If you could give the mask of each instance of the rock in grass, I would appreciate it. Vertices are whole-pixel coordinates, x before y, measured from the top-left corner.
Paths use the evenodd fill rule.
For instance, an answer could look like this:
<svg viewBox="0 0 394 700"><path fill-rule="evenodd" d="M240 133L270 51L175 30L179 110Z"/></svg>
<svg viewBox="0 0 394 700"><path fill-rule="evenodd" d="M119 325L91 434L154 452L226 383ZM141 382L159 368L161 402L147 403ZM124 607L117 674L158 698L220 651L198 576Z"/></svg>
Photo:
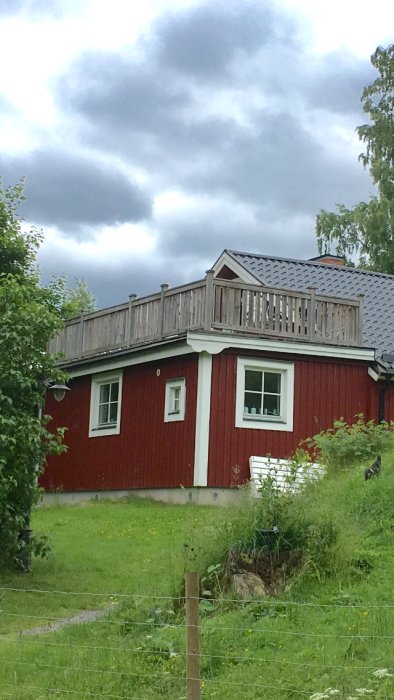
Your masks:
<svg viewBox="0 0 394 700"><path fill-rule="evenodd" d="M263 580L257 575L249 571L244 572L231 575L231 587L235 596L244 599L256 597L265 597L267 594Z"/></svg>

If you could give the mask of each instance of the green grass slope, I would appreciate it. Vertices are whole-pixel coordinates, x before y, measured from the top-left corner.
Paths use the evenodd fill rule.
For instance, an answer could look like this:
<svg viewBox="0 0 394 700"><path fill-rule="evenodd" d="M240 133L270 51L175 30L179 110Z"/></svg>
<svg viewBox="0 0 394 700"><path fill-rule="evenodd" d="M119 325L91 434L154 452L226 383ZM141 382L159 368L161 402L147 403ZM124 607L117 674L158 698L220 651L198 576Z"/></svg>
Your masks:
<svg viewBox="0 0 394 700"><path fill-rule="evenodd" d="M10 573L2 578L1 586L42 590L109 594L104 596L3 592L0 619L0 696L26 700L51 697L138 698L185 698L185 643L183 610L170 597L181 591L183 569L198 568L203 576L210 565L222 566L228 546L235 543L251 554L254 529L278 524L280 531L279 548L297 547L302 553L301 564L285 581L280 596L251 602L237 601L223 591L219 600L201 602L201 656L202 698L279 700L290 698L394 698L394 452L383 453L381 476L364 482L363 463L329 476L295 496L279 502L265 501L224 509L169 506L145 502L104 503L45 509L35 513L35 529L53 532L55 556L51 561L36 561L32 575ZM105 619L40 635L25 636L19 631L74 614L77 610L97 608L114 602L119 604ZM215 579L220 593L221 577Z"/></svg>

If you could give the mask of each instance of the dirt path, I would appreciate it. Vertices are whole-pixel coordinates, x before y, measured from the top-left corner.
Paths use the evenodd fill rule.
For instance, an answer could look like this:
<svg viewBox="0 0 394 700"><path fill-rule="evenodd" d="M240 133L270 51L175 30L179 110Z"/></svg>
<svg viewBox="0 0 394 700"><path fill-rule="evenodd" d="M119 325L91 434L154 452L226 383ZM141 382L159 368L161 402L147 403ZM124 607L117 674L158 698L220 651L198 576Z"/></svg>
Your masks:
<svg viewBox="0 0 394 700"><path fill-rule="evenodd" d="M97 610L85 610L73 616L55 621L47 625L20 631L22 635L39 635L57 631L67 626L83 624L93 622L102 618L109 614L116 606L116 604L113 604Z"/></svg>

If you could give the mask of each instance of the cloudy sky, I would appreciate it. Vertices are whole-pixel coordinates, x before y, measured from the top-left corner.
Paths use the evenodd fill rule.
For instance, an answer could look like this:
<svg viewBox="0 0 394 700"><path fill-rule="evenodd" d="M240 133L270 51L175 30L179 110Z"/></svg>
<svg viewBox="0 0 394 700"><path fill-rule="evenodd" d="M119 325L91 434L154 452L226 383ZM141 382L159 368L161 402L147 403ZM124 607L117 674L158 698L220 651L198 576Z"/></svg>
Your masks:
<svg viewBox="0 0 394 700"><path fill-rule="evenodd" d="M356 158L362 149L354 130L364 119L359 106L362 87L376 77L368 59L378 44L386 46L394 40L394 3L390 0L357 0L110 0L0 0L0 173L7 185L26 177L25 221L41 227L46 235L39 259L44 280L61 273L86 279L100 307L124 301L131 291L140 295L158 290L162 281L173 285L201 278L224 248L301 258L316 256L315 217L321 208L332 209L337 201L350 205L371 195L371 181Z"/></svg>

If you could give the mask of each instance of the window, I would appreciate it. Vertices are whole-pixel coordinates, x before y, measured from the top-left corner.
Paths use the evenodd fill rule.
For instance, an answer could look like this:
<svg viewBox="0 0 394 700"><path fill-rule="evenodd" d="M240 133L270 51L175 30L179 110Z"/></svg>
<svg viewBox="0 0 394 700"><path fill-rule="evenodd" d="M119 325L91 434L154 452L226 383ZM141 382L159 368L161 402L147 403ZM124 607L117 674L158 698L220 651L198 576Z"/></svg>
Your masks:
<svg viewBox="0 0 394 700"><path fill-rule="evenodd" d="M89 437L94 437L115 434L119 434L120 430L121 399L122 387L122 374L120 372L104 375L95 375L92 377L91 396Z"/></svg>
<svg viewBox="0 0 394 700"><path fill-rule="evenodd" d="M237 370L236 427L272 430L293 431L294 365L292 363L278 362L248 358L238 358Z"/></svg>
<svg viewBox="0 0 394 700"><path fill-rule="evenodd" d="M185 392L186 390L184 377L177 379L166 381L165 405L164 418L164 422L183 421L185 417Z"/></svg>

